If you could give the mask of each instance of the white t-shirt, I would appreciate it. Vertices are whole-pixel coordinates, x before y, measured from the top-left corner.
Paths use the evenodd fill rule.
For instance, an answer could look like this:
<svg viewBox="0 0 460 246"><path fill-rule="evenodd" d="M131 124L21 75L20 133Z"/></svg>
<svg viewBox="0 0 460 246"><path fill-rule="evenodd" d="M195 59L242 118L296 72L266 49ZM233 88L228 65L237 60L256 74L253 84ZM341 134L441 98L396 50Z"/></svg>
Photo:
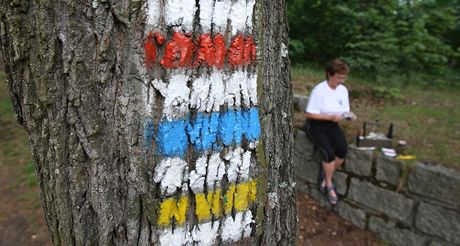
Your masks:
<svg viewBox="0 0 460 246"><path fill-rule="evenodd" d="M310 95L308 104L306 108L306 112L316 114L326 114L330 115L339 114L350 111L348 91L346 87L340 84L333 90L327 83L327 81L323 81L315 86L312 91Z"/></svg>

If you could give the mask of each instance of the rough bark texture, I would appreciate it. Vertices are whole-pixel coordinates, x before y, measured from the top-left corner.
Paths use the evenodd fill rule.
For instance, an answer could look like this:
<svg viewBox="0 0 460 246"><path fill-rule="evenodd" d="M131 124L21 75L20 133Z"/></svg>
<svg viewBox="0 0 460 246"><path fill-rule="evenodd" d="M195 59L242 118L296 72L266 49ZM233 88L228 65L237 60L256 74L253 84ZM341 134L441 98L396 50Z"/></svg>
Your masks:
<svg viewBox="0 0 460 246"><path fill-rule="evenodd" d="M26 129L40 187L43 209L54 245L141 245L158 244L157 220L159 201L162 197L159 186L153 182L154 169L162 159L152 151L146 151L143 128L145 101L139 95L145 92L143 64L145 35L145 1L125 0L73 1L67 0L55 1L1 0L1 38L11 99L19 123ZM262 132L257 149L258 176L257 201L254 207L255 229L246 243L266 245L295 245L295 186L291 168L293 144L292 138L291 101L292 94L289 79L289 61L284 52L288 42L286 10L284 1L261 0L256 2L254 14L254 30L258 52L258 94ZM157 92L153 97L151 118L156 127L162 117L163 99ZM150 73L161 74L163 70L155 68Z"/></svg>

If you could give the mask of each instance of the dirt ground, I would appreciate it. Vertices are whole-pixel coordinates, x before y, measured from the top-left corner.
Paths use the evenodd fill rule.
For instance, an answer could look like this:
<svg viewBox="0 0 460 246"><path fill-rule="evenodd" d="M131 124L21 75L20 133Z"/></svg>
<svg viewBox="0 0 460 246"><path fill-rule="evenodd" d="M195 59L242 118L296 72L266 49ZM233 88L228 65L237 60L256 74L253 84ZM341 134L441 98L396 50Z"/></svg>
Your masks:
<svg viewBox="0 0 460 246"><path fill-rule="evenodd" d="M37 200L29 198L38 196L30 196L30 194L39 192L36 187L31 188L26 186L18 186L16 180L20 175L20 168L10 165L3 165L0 162L0 246L44 246L51 245L43 212Z"/></svg>
<svg viewBox="0 0 460 246"><path fill-rule="evenodd" d="M379 246L388 245L380 241L374 233L359 228L338 216L337 214L327 209L320 207L317 202L305 194L297 193L297 213L298 217L297 240L297 245L308 246Z"/></svg>

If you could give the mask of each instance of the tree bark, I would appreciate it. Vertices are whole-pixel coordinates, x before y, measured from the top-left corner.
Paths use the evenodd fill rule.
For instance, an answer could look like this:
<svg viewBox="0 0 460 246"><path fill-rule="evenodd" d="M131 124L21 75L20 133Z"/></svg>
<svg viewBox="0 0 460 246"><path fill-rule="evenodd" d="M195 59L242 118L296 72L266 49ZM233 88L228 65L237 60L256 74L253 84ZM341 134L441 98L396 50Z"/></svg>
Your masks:
<svg viewBox="0 0 460 246"><path fill-rule="evenodd" d="M55 1L1 0L1 39L10 96L18 122L26 129L41 192L42 203L53 245L149 245L166 244L167 240L180 237L182 241L170 241L171 244L206 244L203 235L199 235L206 223L216 230L211 244L295 245L296 227L295 185L291 167L293 146L292 133L291 91L289 69L286 7L284 1L257 0L253 6L252 1L156 0L136 1L120 0ZM232 143L226 143L224 123L228 112L236 112L236 124L249 124L240 135L242 140L231 138ZM216 128L209 127L213 140L211 148L205 150L205 133L201 129L195 143L190 129L197 126L198 119L211 120L217 115ZM163 140L180 127L166 128L172 122L185 124L186 149L174 153L180 146L180 139L173 143L170 151ZM242 83L235 94L230 93L232 77L238 72L243 73L245 81L257 78L257 91L245 90ZM199 78L212 77L215 71L223 77L224 93L211 98L216 89L215 85L199 84ZM225 173L212 184L204 185L211 177L211 160L214 156L224 165ZM206 22L207 2L212 2L213 10L229 14L222 27L215 23L224 17L212 13L211 24ZM235 236L228 236L231 223L238 223L239 212L248 225ZM215 206L208 200L210 208L201 213L200 193L217 195ZM219 64L216 38L221 33L227 53ZM205 161L202 185L193 186L194 177L200 174L200 159L203 155ZM238 26L239 3L246 7L246 22ZM182 87L173 87L175 76L187 76ZM177 170L165 164L169 161L176 164L183 160L186 165ZM180 216L182 200L187 204L184 218ZM167 179L177 180L178 175L180 184L165 184ZM169 200L174 208L163 215ZM250 52L252 38L255 42L255 54ZM233 137L240 128L231 126ZM202 88L205 92L205 101L199 97ZM211 43L206 43L206 33L211 35ZM248 194L238 204L240 194ZM256 129L259 123L261 132L255 136ZM245 155L250 165L244 168ZM230 157L241 150L239 158ZM235 159L237 171L231 172ZM253 111L257 117L257 122L252 121ZM188 93L186 98L180 97L179 93ZM193 12L186 7L194 5Z"/></svg>

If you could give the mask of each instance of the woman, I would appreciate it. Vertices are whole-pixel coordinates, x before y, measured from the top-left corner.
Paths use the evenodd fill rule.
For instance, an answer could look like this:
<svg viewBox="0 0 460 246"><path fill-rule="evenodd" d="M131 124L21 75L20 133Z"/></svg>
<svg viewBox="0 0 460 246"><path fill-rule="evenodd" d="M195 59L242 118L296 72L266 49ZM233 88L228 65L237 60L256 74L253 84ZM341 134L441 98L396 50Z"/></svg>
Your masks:
<svg viewBox="0 0 460 246"><path fill-rule="evenodd" d="M329 62L326 71L326 80L320 83L314 87L310 95L305 115L307 119L306 132L309 137L322 153L322 168L324 172L320 171L320 191L327 194L329 202L334 205L339 201L332 180L334 172L343 162L347 152L347 141L338 123L343 119L356 120L356 115L350 111L348 91L342 84L346 79L349 72L349 66L340 60L334 60Z"/></svg>

